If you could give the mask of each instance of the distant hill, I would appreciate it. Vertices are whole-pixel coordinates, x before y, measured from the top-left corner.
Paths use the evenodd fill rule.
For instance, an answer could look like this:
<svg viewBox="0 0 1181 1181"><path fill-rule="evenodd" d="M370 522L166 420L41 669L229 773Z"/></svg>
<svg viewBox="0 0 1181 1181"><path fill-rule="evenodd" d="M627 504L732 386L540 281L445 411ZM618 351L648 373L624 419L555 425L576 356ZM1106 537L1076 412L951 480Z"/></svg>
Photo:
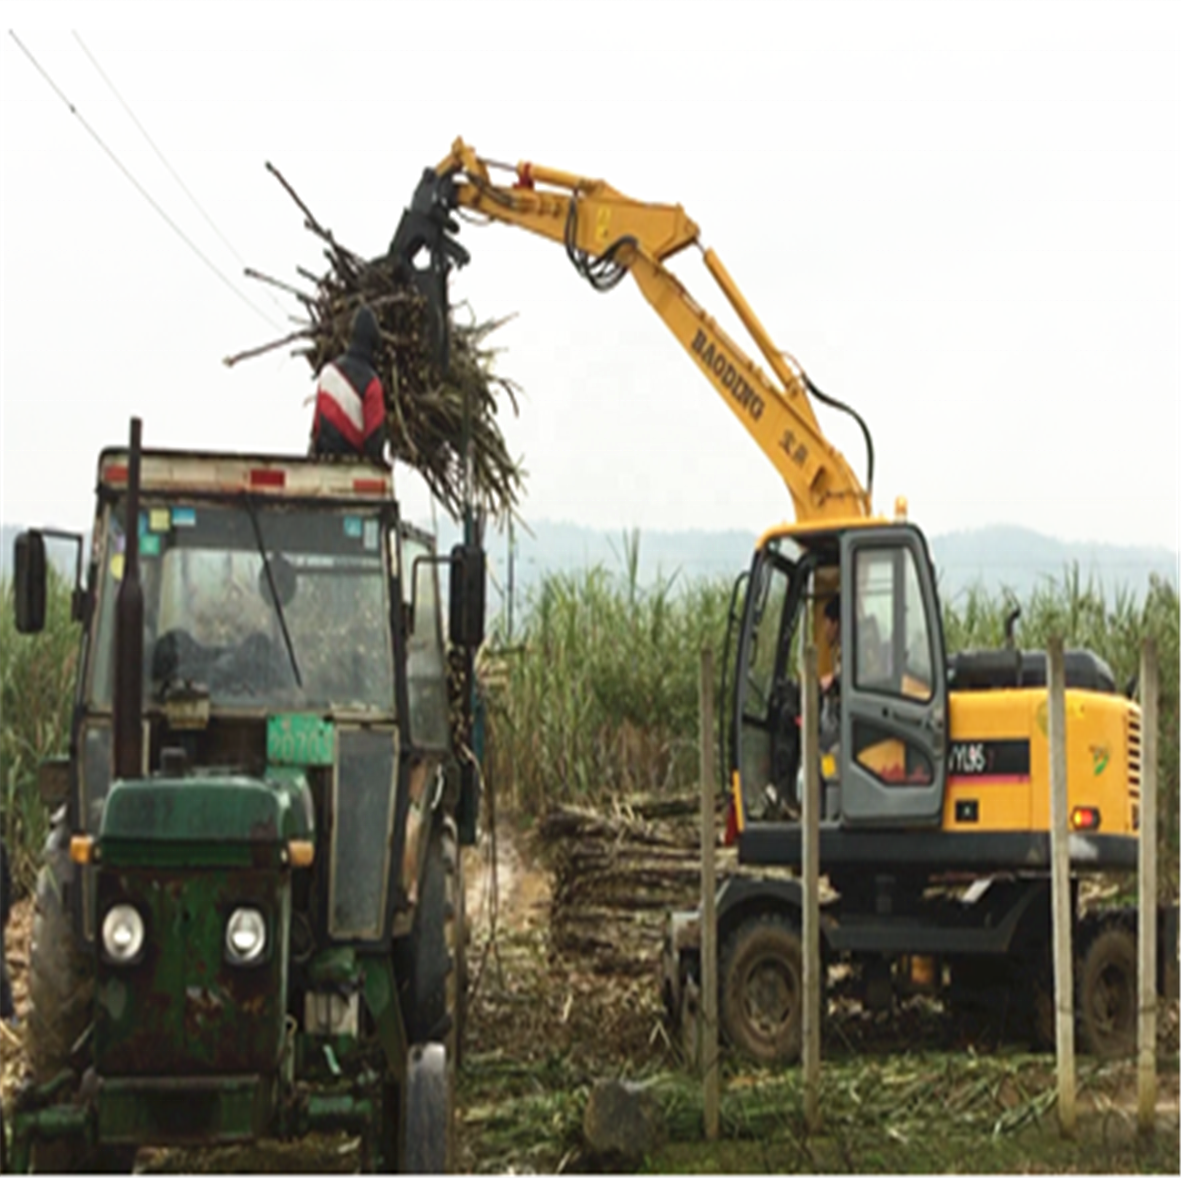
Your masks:
<svg viewBox="0 0 1181 1181"><path fill-rule="evenodd" d="M980 584L994 592L1006 587L1024 599L1037 584L1052 580L1061 582L1066 571L1077 565L1084 587L1090 579L1108 595L1123 589L1142 599L1147 591L1152 573L1178 584L1178 554L1165 548L1061 541L1018 526L994 526L937 536L929 540L944 597L956 594L972 584Z"/></svg>
<svg viewBox="0 0 1181 1181"><path fill-rule="evenodd" d="M1123 588L1142 600L1153 573L1178 584L1178 554L1166 548L1065 542L1016 526L996 526L941 535L929 539L942 597L948 601L976 584L995 594L1006 587L1024 599L1037 584L1061 579L1076 563L1084 585L1091 578L1108 594ZM514 598L520 606L547 572L576 572L598 564L624 578L630 530L606 532L564 522L539 521L515 532ZM637 573L640 585L651 586L659 578L679 583L704 577L731 579L748 566L757 535L744 531L653 531L639 533ZM508 543L504 534L490 533L487 541L493 585L489 597L490 611L499 610L508 580ZM19 527L0 526L0 574L10 574L13 542ZM72 577L73 549L68 543L52 542L49 548L51 560ZM459 530L449 522L440 522L440 548L447 548L459 538Z"/></svg>
<svg viewBox="0 0 1181 1181"><path fill-rule="evenodd" d="M1165 548L1065 542L1016 526L997 526L929 538L942 598L951 600L975 584L994 594L1006 588L1024 599L1035 586L1053 580L1060 582L1076 563L1084 585L1092 578L1108 595L1120 587L1143 599L1153 573L1178 584L1178 554ZM753 532L651 531L639 534L638 577L642 585L651 585L658 577L694 580L700 577L732 578L748 567L757 538ZM514 578L518 603L545 571L573 571L597 564L624 576L625 530L609 533L567 523L539 522L532 526L532 536L517 530ZM493 534L486 540L495 583L503 586L507 578L507 542L505 536ZM449 544L458 535L440 529L440 541Z"/></svg>

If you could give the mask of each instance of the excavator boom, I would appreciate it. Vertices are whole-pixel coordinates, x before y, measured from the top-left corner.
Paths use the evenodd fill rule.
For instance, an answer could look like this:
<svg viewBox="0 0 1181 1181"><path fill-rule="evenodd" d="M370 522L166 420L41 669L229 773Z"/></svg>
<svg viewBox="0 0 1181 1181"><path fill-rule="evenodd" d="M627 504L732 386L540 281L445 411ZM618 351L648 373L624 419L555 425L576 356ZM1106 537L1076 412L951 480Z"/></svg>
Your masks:
<svg viewBox="0 0 1181 1181"><path fill-rule="evenodd" d="M796 518L803 522L863 520L871 515L870 496L839 451L829 443L820 430L809 395L807 378L792 367L777 348L713 250L703 250L703 260L778 380L771 379L697 302L664 263L690 245L700 246L700 231L681 206L635 201L603 182L524 162L513 168L485 160L460 139L434 170L427 170L390 250L397 255L429 244L420 229L433 225L438 236L431 253L433 284L418 283L422 290L438 290L437 278L454 261L461 265L467 257L446 235L449 211L459 207L560 242L579 273L599 290L608 290L629 273L653 308L781 475L793 500ZM494 183L491 170L511 172L510 184ZM409 218L418 232L408 233Z"/></svg>

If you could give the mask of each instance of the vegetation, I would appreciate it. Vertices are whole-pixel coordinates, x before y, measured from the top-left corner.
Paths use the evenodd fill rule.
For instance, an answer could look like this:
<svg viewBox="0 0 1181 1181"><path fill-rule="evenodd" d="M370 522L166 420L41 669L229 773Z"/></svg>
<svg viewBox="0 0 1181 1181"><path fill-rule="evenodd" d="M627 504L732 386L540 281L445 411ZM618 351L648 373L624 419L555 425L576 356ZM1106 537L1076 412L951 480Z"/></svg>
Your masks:
<svg viewBox="0 0 1181 1181"><path fill-rule="evenodd" d="M521 630L484 671L491 688L491 773L511 791L510 801L525 815L537 815L549 804L589 803L609 795L666 789L682 790L698 781L697 726L700 650L706 643L715 651L716 692L724 687L730 582L699 580L683 584L675 574L642 588L637 581L639 536L625 536L620 573L599 565L575 575L553 574L544 579L529 601ZM1142 636L1155 639L1161 680L1159 790L1161 888L1175 893L1178 861L1178 730L1179 604L1176 586L1155 577L1143 602L1123 590L1109 596L1092 583L1083 583L1075 566L1062 579L1043 583L1022 601L1016 639L1023 648L1042 648L1051 634L1061 635L1067 647L1090 647L1108 662L1121 689L1139 672ZM1004 643L1004 620L1016 599L975 588L943 607L947 651L996 647Z"/></svg>
<svg viewBox="0 0 1181 1181"><path fill-rule="evenodd" d="M710 1144L704 1138L701 1081L678 1071L660 1070L640 1076L662 1109L667 1140L645 1164L643 1172L737 1174L1119 1172L1168 1173L1176 1166L1177 1125L1162 1121L1154 1138L1137 1137L1133 1115L1116 1102L1134 1083L1134 1064L1083 1063L1078 1073L1079 1135L1072 1140L1061 1137L1056 1123L1053 1059L1045 1055L1014 1054L928 1051L826 1058L823 1069L820 1132L810 1135L804 1126L801 1072L753 1071L727 1063L721 1103L721 1139ZM593 1078L567 1057L521 1065L504 1055L471 1055L460 1081L465 1130L484 1172L589 1171L595 1163L583 1157L582 1116ZM1169 1086L1170 1065L1162 1064L1162 1086Z"/></svg>
<svg viewBox="0 0 1181 1181"><path fill-rule="evenodd" d="M485 673L492 686L492 774L511 787L511 802L526 815L538 815L549 803L590 801L609 791L649 791L696 782L698 764L697 723L701 648L712 646L720 686L730 585L702 580L681 586L675 574L643 589L638 582L639 535L624 537L622 578L599 565L577 574L549 574L530 598L523 631Z"/></svg>
<svg viewBox="0 0 1181 1181"><path fill-rule="evenodd" d="M727 618L732 586L727 580L682 580L676 572L646 587L639 584L639 534L624 537L618 573L599 565L577 574L549 575L531 598L521 631L485 664L485 676L490 686L490 773L512 793L504 799L525 815L539 815L548 804L590 802L614 792L682 790L696 782L698 771L697 719L701 649L708 644L715 653L716 692L724 689ZM36 791L36 768L43 758L66 751L78 646L78 626L70 621L70 587L52 570L47 626L39 637L20 637L14 632L11 582L0 583L0 828L13 855L19 892L31 886L48 819ZM1059 581L1043 584L1022 602L1017 638L1024 648L1037 648L1056 632L1071 646L1092 648L1110 664L1121 687L1139 671L1141 636L1154 637L1161 671L1159 801L1162 888L1175 893L1178 861L1178 738L1179 600L1176 586L1155 578L1143 602L1120 590L1110 597L1092 584L1083 584L1075 567ZM1004 640L1004 619L1012 600L975 589L944 606L944 627L948 651L998 646Z"/></svg>
<svg viewBox="0 0 1181 1181"><path fill-rule="evenodd" d="M20 636L15 629L13 584L8 578L0 582L0 834L10 852L17 896L32 886L48 829L49 816L36 791L37 768L43 759L67 751L80 638L80 627L71 620L71 588L51 565L45 630L37 636Z"/></svg>

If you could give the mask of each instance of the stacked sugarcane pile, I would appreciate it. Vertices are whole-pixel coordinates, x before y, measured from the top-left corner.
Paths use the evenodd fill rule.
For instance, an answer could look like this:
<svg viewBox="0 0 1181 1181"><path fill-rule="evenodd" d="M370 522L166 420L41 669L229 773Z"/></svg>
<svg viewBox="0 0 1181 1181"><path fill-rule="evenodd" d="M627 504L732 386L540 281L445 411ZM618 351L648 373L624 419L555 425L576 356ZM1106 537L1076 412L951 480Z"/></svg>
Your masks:
<svg viewBox="0 0 1181 1181"><path fill-rule="evenodd" d="M614 801L606 812L571 806L555 807L544 817L539 830L553 875L551 911L551 944L558 953L583 957L596 972L626 975L650 972L659 956L668 910L695 907L700 899L700 796L688 795L632 798ZM732 850L719 848L717 862L719 882L735 865ZM720 802L716 830L722 833L724 811Z"/></svg>
<svg viewBox="0 0 1181 1181"><path fill-rule="evenodd" d="M296 332L225 359L227 365L289 345L294 354L305 357L314 373L347 349L353 314L366 303L378 319L380 338L376 368L385 388L388 430L393 456L419 471L438 500L457 518L463 513L465 478L463 444L466 400L470 417L473 504L497 518L513 511L521 492L523 471L511 458L496 419L500 398L506 397L517 411L514 383L494 372L495 351L488 344L488 336L504 321L466 322L450 317L450 362L444 373L434 355L425 300L388 256L368 259L342 246L312 214L278 170L267 165L304 214L306 227L321 240L328 269L320 277L301 267L296 271L313 289L309 292L248 269L248 275L292 295L301 305Z"/></svg>

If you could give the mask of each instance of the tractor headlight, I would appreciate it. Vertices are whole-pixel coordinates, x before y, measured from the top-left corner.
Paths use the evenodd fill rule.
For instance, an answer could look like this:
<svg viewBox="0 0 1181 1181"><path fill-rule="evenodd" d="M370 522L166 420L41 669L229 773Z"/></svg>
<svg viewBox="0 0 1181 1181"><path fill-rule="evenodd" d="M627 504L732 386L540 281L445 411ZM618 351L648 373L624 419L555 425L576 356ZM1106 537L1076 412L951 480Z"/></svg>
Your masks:
<svg viewBox="0 0 1181 1181"><path fill-rule="evenodd" d="M134 907L128 904L117 904L108 911L102 925L102 941L104 952L109 959L117 963L126 964L136 959L143 947L145 935L145 927L142 917Z"/></svg>
<svg viewBox="0 0 1181 1181"><path fill-rule="evenodd" d="M241 907L233 911L227 923L225 945L227 958L231 963L242 965L256 963L261 959L266 947L266 922L261 912L251 907Z"/></svg>

